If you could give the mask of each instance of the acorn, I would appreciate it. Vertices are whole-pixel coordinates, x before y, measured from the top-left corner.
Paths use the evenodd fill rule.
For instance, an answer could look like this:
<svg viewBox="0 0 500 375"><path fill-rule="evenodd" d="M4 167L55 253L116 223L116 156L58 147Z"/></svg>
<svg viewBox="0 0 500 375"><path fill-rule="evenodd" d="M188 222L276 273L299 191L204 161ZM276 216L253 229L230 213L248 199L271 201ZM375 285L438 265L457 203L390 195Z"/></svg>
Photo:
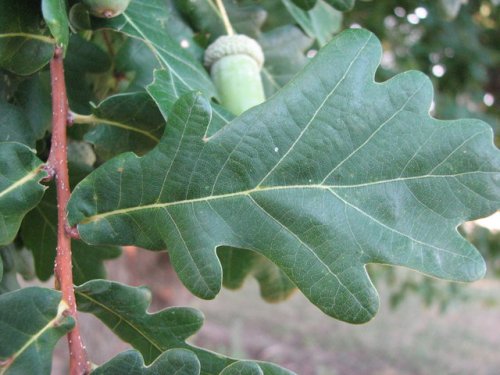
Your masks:
<svg viewBox="0 0 500 375"><path fill-rule="evenodd" d="M258 104L262 103L265 99L265 95L260 72L264 62L264 55L262 49L257 41L244 35L226 35L220 37L206 49L204 63L210 70L211 76L218 93L221 105L230 111L237 115Z"/></svg>
<svg viewBox="0 0 500 375"><path fill-rule="evenodd" d="M83 4L86 5L92 15L97 17L104 18L112 18L117 16L123 13L127 8L131 0L82 0Z"/></svg>

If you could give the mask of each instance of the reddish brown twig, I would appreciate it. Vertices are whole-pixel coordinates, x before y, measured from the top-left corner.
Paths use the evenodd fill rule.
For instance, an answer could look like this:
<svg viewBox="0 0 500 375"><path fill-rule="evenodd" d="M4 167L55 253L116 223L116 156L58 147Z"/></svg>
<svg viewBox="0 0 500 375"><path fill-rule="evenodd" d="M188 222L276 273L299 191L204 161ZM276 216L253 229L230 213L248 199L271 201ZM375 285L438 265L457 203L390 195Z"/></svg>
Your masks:
<svg viewBox="0 0 500 375"><path fill-rule="evenodd" d="M52 108L53 112L51 149L47 163L48 169L54 173L57 192L58 221L57 252L55 263L55 270L56 284L62 293L62 299L69 305L69 313L77 322L74 329L67 334L68 339L70 358L70 375L81 375L90 373L90 365L88 361L86 351L81 338L79 330L73 282L72 266L71 239L67 232L66 206L70 197L70 191L67 161L67 142L66 131L68 116L68 105L64 75L63 58L63 52L60 47L56 47L55 52L50 64L52 95Z"/></svg>

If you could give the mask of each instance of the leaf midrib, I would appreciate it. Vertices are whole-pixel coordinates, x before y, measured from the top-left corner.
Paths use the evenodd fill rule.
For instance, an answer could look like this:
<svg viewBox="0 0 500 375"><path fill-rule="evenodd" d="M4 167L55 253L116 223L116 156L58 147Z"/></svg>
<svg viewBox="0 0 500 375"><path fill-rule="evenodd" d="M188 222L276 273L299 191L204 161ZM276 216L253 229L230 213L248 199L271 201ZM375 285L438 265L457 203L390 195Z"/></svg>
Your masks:
<svg viewBox="0 0 500 375"><path fill-rule="evenodd" d="M0 375L2 375L15 363L16 359L20 356L47 331L52 328L56 326L64 317L63 313L67 310L67 304L61 300L58 309L56 316L51 320L39 331L34 335L16 352L6 359L10 360L4 368L0 368Z"/></svg>
<svg viewBox="0 0 500 375"><path fill-rule="evenodd" d="M83 124L90 123L97 124L106 125L123 129L140 134L152 140L157 143L161 140L155 136L151 133L145 130L128 125L121 122L111 120L103 118L93 115L87 116L79 116L75 122Z"/></svg>
<svg viewBox="0 0 500 375"><path fill-rule="evenodd" d="M36 168L32 170L27 174L25 176L18 180L2 191L0 191L0 198L1 198L8 194L12 191L29 182L35 178L41 170L43 166L42 164Z"/></svg>
<svg viewBox="0 0 500 375"><path fill-rule="evenodd" d="M22 32L16 32L14 33L6 33L0 34L0 38L14 38L19 37L23 38L36 40L45 43L54 45L56 43L55 39L52 38L47 36L35 34L26 33Z"/></svg>
<svg viewBox="0 0 500 375"><path fill-rule="evenodd" d="M401 182L429 178L456 178L454 177L475 174L492 174L498 172L492 171L472 171L455 174L445 175L425 175L406 177L402 177L365 183L346 185L328 185L318 184L277 186L257 187L243 191L233 193L229 193L176 201L150 204L146 205L113 210L86 217L77 224L86 224L104 219L109 216L124 214L128 214L137 211L153 209L162 209L168 207L186 204L191 204L196 203L243 196L248 196L254 193L259 193L269 191L291 190L298 189L318 189L323 190L348 189L372 186L381 184Z"/></svg>
<svg viewBox="0 0 500 375"><path fill-rule="evenodd" d="M94 299L88 295L75 289L75 295L79 295L93 303L109 313L121 320L114 326L118 326L120 322L124 322L128 325L138 333L157 350L161 353L165 351L161 347L161 345L156 342L140 329L130 321L107 306ZM115 331L110 327L113 332Z"/></svg>

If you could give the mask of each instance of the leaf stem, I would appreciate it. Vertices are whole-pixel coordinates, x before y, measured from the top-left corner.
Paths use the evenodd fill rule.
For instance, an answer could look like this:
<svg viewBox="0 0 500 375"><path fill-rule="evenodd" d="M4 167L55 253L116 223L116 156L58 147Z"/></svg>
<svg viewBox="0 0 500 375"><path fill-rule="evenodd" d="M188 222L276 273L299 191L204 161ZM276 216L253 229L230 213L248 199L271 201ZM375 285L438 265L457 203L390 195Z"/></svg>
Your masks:
<svg viewBox="0 0 500 375"><path fill-rule="evenodd" d="M89 124L91 125L102 124L119 128L124 129L128 131L138 133L152 140L157 143L161 140L154 135L147 131L121 122L98 117L92 114L90 115L84 115L72 112L71 111L69 118L72 124Z"/></svg>
<svg viewBox="0 0 500 375"><path fill-rule="evenodd" d="M77 319L77 313L73 283L72 264L71 239L67 232L66 208L70 195L70 189L67 162L67 141L66 132L68 117L68 103L64 75L63 52L62 48L56 46L53 58L50 63L52 94L52 139L51 148L47 164L49 169L54 172L57 194L58 220L57 251L54 270L56 281L56 286L62 291L62 300L68 305L69 313L76 321L75 328L67 335L70 357L70 375L81 375L90 373L90 364L87 358L87 354L80 335Z"/></svg>
<svg viewBox="0 0 500 375"><path fill-rule="evenodd" d="M234 30L230 22L229 18L222 0L215 0L217 6L221 15L222 20L224 24L227 34L231 36L235 34Z"/></svg>

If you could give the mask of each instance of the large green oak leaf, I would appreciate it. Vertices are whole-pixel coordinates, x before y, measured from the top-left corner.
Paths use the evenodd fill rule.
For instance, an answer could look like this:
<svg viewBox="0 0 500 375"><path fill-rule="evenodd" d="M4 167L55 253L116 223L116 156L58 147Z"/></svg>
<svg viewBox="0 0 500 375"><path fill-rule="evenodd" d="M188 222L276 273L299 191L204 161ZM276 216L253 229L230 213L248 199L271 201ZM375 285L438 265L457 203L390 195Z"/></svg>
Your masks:
<svg viewBox="0 0 500 375"><path fill-rule="evenodd" d="M37 287L29 287L0 296L0 374L11 375L23 374L38 375L47 375L51 374L52 352L59 339L74 327L74 319L66 313L68 307L61 299L61 293L54 290Z"/></svg>
<svg viewBox="0 0 500 375"><path fill-rule="evenodd" d="M500 156L492 141L492 130L487 124L476 120L440 121L429 116L433 87L425 75L413 71L401 74L384 83L374 83L374 75L381 56L381 46L374 35L365 30L348 30L333 40L288 84L265 103L249 110L213 134L206 135L213 119L210 104L201 94L186 94L173 106L165 133L158 146L142 158L130 153L116 157L93 172L76 187L68 207L70 224L77 225L82 239L91 244L132 244L151 249L168 249L173 266L184 283L195 295L212 299L220 290L222 279L221 266L214 250L221 246L253 250L274 262L310 300L328 315L353 323L362 323L372 318L378 307L378 296L364 268L370 262L405 266L439 278L466 281L476 280L484 275L486 265L477 250L456 231L461 222L486 215L498 208L500 199Z"/></svg>
<svg viewBox="0 0 500 375"><path fill-rule="evenodd" d="M34 150L22 144L14 142L0 142L0 245L4 245L12 242L18 231L22 220L26 213L35 207L41 200L46 187L39 183L47 174L43 168L43 162L36 157Z"/></svg>
<svg viewBox="0 0 500 375"><path fill-rule="evenodd" d="M115 282L104 280L92 280L76 288L75 292L79 311L93 314L99 319L124 341L130 344L141 353L143 358L134 352L123 353L109 362L100 373L111 374L122 374L116 370L135 360L134 373L150 374L153 368L160 369L169 374L174 372L167 372L160 363L169 361L171 365L184 361L191 369L199 368L200 375L217 375L233 363L237 363L236 360L195 346L185 341L200 329L203 323L203 316L201 312L193 308L181 307L172 307L153 313L147 311L151 301L151 293L145 287L131 287ZM249 362L252 366L262 369L264 375L291 375L294 374L278 366L264 362ZM147 369L143 367L143 362L149 365ZM228 371L223 374L234 373Z"/></svg>

